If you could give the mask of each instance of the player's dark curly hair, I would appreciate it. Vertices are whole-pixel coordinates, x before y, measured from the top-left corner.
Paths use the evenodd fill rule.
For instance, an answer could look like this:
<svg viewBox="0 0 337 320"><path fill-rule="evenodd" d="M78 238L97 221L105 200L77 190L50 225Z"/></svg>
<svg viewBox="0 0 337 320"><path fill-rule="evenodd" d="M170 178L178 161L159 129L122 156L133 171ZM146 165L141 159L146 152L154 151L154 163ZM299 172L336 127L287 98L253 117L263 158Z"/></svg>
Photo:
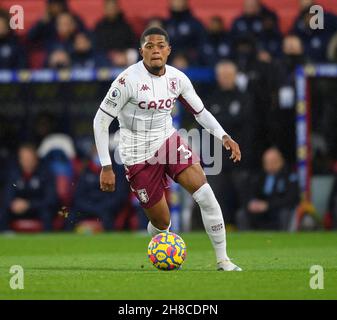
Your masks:
<svg viewBox="0 0 337 320"><path fill-rule="evenodd" d="M140 38L140 46L142 47L145 42L145 37L149 35L162 35L164 36L166 41L169 43L169 38L168 34L164 29L157 27L151 27L147 29L145 29Z"/></svg>

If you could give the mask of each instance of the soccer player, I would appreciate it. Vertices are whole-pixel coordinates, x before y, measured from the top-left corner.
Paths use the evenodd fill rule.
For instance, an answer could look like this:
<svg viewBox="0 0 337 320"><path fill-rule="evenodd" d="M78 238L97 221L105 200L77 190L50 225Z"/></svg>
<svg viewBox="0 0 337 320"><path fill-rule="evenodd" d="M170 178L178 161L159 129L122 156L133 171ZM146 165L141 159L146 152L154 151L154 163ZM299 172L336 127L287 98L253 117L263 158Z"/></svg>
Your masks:
<svg viewBox="0 0 337 320"><path fill-rule="evenodd" d="M172 125L171 112L176 100L180 101L195 117L198 123L222 141L225 148L231 151L231 159L236 162L241 160L241 153L238 145L224 130L210 112L206 110L201 100L195 91L190 81L184 73L173 67L166 64L171 49L167 32L160 28L149 28L144 31L140 40L140 54L144 59L129 67L118 76L111 86L100 106L94 119L94 132L96 145L102 167L100 178L100 187L102 191L111 192L115 190L115 176L111 166L111 159L109 153L109 126L114 119L118 118L120 129L119 151L126 170L126 176L130 183L130 187L139 200L149 220L148 231L152 237L159 233L168 231L171 225L169 208L164 193L164 188L167 187L166 174L181 185L189 192L200 207L203 222L215 251L217 262L217 269L225 271L242 271L239 267L230 261L226 249L226 231L221 209L207 180L198 156L193 153Z"/></svg>

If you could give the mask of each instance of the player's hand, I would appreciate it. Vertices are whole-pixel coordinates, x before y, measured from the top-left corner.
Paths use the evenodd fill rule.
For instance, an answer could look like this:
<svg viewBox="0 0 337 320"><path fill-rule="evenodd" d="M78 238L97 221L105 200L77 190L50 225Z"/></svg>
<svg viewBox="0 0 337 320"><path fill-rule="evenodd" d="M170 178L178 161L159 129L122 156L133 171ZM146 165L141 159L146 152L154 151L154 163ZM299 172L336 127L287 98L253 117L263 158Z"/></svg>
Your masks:
<svg viewBox="0 0 337 320"><path fill-rule="evenodd" d="M226 135L223 138L223 144L226 149L227 150L231 150L231 154L230 159L232 159L234 163L235 163L241 160L241 152L239 146L230 136Z"/></svg>
<svg viewBox="0 0 337 320"><path fill-rule="evenodd" d="M100 189L105 192L113 192L115 189L115 175L112 169L112 166L110 165L108 166L104 166L101 171L100 176Z"/></svg>

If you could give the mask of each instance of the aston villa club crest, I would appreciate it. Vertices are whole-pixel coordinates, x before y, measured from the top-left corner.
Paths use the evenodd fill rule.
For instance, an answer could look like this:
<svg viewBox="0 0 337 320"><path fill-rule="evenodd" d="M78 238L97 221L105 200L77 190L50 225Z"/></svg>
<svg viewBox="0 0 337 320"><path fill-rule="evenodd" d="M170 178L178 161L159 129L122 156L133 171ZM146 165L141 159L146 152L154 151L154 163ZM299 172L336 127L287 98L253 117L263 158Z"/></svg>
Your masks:
<svg viewBox="0 0 337 320"><path fill-rule="evenodd" d="M137 190L137 191L139 199L142 203L147 203L149 200L148 193L147 195L146 189L141 189Z"/></svg>
<svg viewBox="0 0 337 320"><path fill-rule="evenodd" d="M177 92L178 88L178 83L177 78L169 78L169 87L170 91L174 92L175 93Z"/></svg>

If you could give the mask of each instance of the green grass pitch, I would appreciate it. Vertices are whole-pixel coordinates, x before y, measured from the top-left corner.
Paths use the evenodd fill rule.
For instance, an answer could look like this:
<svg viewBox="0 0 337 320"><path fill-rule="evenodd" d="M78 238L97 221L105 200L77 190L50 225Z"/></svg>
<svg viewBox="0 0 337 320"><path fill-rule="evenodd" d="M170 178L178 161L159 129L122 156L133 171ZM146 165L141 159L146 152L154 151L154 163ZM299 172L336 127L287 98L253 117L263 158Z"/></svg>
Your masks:
<svg viewBox="0 0 337 320"><path fill-rule="evenodd" d="M243 268L244 272L219 272L215 270L214 255L209 239L204 232L180 234L187 244L187 258L182 270L166 272L156 270L147 259L148 235L137 233L113 233L90 236L70 234L28 235L0 235L0 299L178 299L337 299L337 232L297 233L292 234L280 233L240 233L232 232L227 234L228 251L234 262ZM9 284L12 275L9 270L12 265L21 265L24 269L24 290L11 290ZM309 272L311 265L322 265L324 272L324 289L311 289L309 285L310 279L313 275Z"/></svg>

